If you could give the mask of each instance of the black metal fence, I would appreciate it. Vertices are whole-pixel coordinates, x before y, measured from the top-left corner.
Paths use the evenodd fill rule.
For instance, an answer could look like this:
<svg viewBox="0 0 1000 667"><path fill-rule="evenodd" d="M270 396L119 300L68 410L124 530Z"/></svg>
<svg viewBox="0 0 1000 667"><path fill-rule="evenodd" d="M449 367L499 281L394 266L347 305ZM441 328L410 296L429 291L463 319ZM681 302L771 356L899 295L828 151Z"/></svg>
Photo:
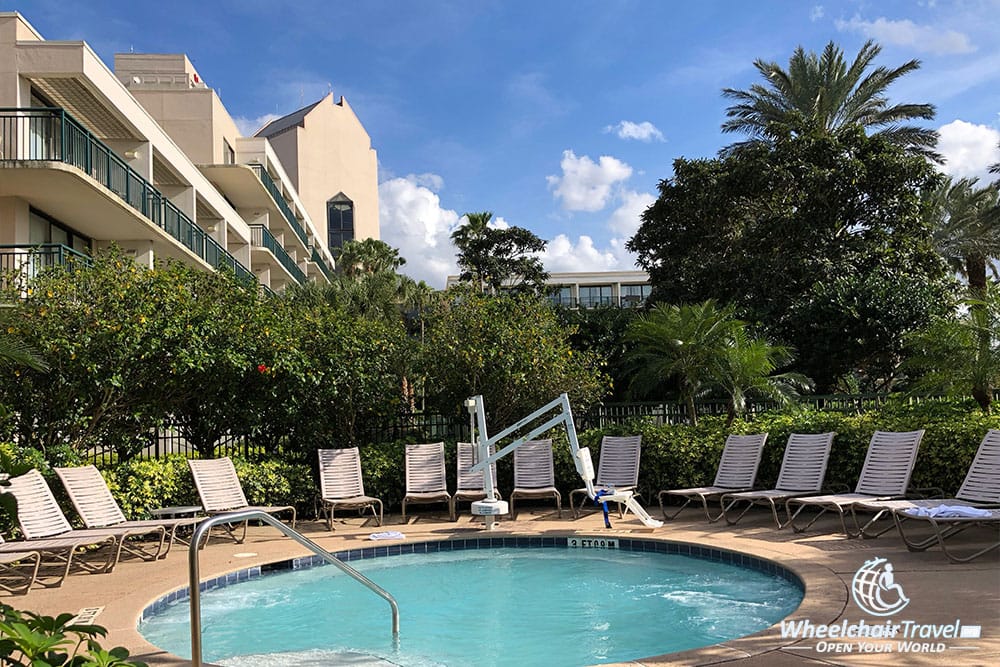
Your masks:
<svg viewBox="0 0 1000 667"><path fill-rule="evenodd" d="M447 441L468 440L471 434L468 415L445 415L429 413L413 413L401 415L359 430L357 441L363 443L386 443L410 438L429 442L441 440ZM585 413L575 415L575 424L580 431L624 424L634 418L651 418L658 424L675 424L688 422L687 406L676 402L601 403ZM942 400L942 397L908 397L886 394L863 394L859 395L830 395L801 397L797 403L805 407L846 412L862 412L878 409L890 400L911 403ZM196 449L176 428L165 427L151 434L148 445L139 452L138 458L157 458L171 454L192 456ZM230 456L250 456L258 451L258 446L249 435L229 435L219 440L216 446L216 454ZM728 413L728 402L720 400L696 401L696 409L699 416L720 416ZM113 449L95 449L88 452L87 458L96 463L110 463L117 457ZM774 402L758 401L748 404L747 412L752 415L780 407Z"/></svg>

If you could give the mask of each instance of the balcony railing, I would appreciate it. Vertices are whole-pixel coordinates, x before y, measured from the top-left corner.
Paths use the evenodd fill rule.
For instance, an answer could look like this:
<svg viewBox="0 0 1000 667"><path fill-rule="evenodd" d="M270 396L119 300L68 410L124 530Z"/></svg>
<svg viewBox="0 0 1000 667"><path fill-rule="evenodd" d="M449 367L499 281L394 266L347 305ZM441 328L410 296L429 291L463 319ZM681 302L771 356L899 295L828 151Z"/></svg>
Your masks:
<svg viewBox="0 0 1000 667"><path fill-rule="evenodd" d="M231 269L240 280L255 280L254 275L122 159L61 108L22 108L18 109L0 109L0 161L58 161L77 167L112 191L130 206L213 267Z"/></svg>
<svg viewBox="0 0 1000 667"><path fill-rule="evenodd" d="M273 199L287 221L304 245L308 245L307 235L305 231L299 223L284 197L281 193L280 189L263 166L259 164L249 164Z"/></svg>
<svg viewBox="0 0 1000 667"><path fill-rule="evenodd" d="M254 246L261 247L268 249L288 272L301 284L306 282L306 277L304 273L267 228L262 225L250 225L252 243Z"/></svg>
<svg viewBox="0 0 1000 667"><path fill-rule="evenodd" d="M333 273L321 256L317 249L312 247L311 261L317 264L321 271L326 277L328 281L333 282Z"/></svg>
<svg viewBox="0 0 1000 667"><path fill-rule="evenodd" d="M645 298L632 295L628 295L617 297L606 296L594 297L582 297L578 298L555 295L550 295L548 298L549 303L556 306L573 309L579 308L588 309L599 307L609 307L614 306L624 308L639 308L645 304Z"/></svg>
<svg viewBox="0 0 1000 667"><path fill-rule="evenodd" d="M26 278L32 278L42 271L54 266L72 266L89 267L93 265L90 257L65 245L57 244L38 244L36 245L0 245L0 281L5 280L6 275L19 274Z"/></svg>

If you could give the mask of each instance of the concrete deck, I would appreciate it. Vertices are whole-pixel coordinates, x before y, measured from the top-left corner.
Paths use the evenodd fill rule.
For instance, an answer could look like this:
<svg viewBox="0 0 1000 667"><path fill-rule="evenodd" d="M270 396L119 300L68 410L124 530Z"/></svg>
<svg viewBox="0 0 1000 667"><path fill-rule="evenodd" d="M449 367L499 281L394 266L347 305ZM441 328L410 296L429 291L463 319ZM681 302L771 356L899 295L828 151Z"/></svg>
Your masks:
<svg viewBox="0 0 1000 667"><path fill-rule="evenodd" d="M926 638L915 640L944 652L898 652L898 640L783 639L778 625L754 635L696 650L636 660L628 665L706 665L723 663L748 667L792 665L1000 665L1000 552L994 551L966 565L951 564L937 547L921 553L908 553L893 530L874 540L848 539L833 532L839 524L823 519L804 535L774 528L768 512L752 512L737 526L706 522L702 513L687 509L680 518L652 531L631 517L612 521L614 528L606 531L598 513L591 512L574 521L566 511L562 520L546 508L522 509L517 521L505 521L490 536L520 534L617 536L687 542L747 553L779 562L798 574L806 584L805 600L789 618L820 624L863 621L870 625L883 625L887 619L865 614L853 601L849 589L855 572L868 558L885 557L894 565L895 578L912 602L893 621L911 620L919 624L952 624L959 618L963 626L981 625L981 638L954 639ZM50 615L103 605L95 621L110 631L104 646L126 646L135 658L156 666L191 664L149 645L135 629L142 608L168 592L187 585L187 549L180 545L158 564L126 559L110 574L72 574L59 589L34 589L25 596L4 595L0 600L16 607ZM330 551L374 545L365 538L376 530L400 530L412 542L484 535L480 521L466 514L453 524L445 514L419 513L404 525L398 516L388 517L382 529L353 516L337 523L332 534L319 522L301 522L299 530ZM245 544L215 538L200 556L202 578L309 554L306 550L269 526L252 527ZM996 531L976 528L954 539L959 546L996 540ZM875 647L894 649L891 653L864 652Z"/></svg>

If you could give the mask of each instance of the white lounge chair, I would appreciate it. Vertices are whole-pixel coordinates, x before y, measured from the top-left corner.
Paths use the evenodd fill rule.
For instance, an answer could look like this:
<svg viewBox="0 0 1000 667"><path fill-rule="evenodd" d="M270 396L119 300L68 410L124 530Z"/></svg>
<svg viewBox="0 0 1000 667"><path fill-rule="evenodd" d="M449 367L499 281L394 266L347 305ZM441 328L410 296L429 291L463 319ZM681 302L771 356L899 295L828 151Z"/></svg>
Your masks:
<svg viewBox="0 0 1000 667"><path fill-rule="evenodd" d="M706 516L711 523L722 517L721 507L718 515L713 517L708 506L708 501L717 499L726 494L752 490L763 449L768 433L749 435L731 435L727 437L715 479L712 486L660 491L658 495L659 505L665 519L669 520L674 518L693 501L700 500ZM663 503L664 497L677 496L686 500L673 514L668 515Z"/></svg>
<svg viewBox="0 0 1000 667"><path fill-rule="evenodd" d="M383 510L382 500L365 495L359 451L358 447L335 449L318 449L321 496L324 511L327 515L328 527L332 532L334 513L337 507L362 510L369 508L378 526L382 526ZM376 514L376 504L379 510Z"/></svg>
<svg viewBox="0 0 1000 667"><path fill-rule="evenodd" d="M553 456L551 439L524 442L521 446L514 450L514 488L511 493L509 510L512 518L516 518L515 501L519 498L552 498L556 501L558 515L561 519L561 494L555 486Z"/></svg>
<svg viewBox="0 0 1000 667"><path fill-rule="evenodd" d="M604 436L601 443L597 476L595 482L595 490L614 488L617 491L634 491L638 484L639 465L641 450L641 434L631 436ZM587 488L579 488L571 491L569 497L571 509L576 518L587 499ZM579 507L576 504L574 498L582 494ZM620 516L624 511L624 505L619 504Z"/></svg>
<svg viewBox="0 0 1000 667"><path fill-rule="evenodd" d="M486 494L484 490L484 478L482 472L470 472L470 468L475 464L475 448L472 443L464 442L458 442L456 459L457 466L456 470L457 484L456 492L452 495L450 513L454 521L456 517L456 505L458 501L477 501L485 498ZM498 500L503 499L497 487L496 464L490 465L494 491L494 497ZM489 453L493 453L492 447Z"/></svg>
<svg viewBox="0 0 1000 667"><path fill-rule="evenodd" d="M447 489L447 484L443 442L422 444L406 444L405 455L406 492L402 503L402 519L406 522L406 504L421 504L443 502L448 505L451 519L454 520L452 498Z"/></svg>
<svg viewBox="0 0 1000 667"><path fill-rule="evenodd" d="M729 525L735 525L754 505L764 505L769 507L776 525L780 528L787 524L788 518L786 505L786 518L784 522L778 516L777 505L793 497L819 493L822 486L835 433L830 432L818 434L800 434L794 433L789 436L775 488L723 494L720 499L723 515Z"/></svg>
<svg viewBox="0 0 1000 667"><path fill-rule="evenodd" d="M100 472L94 465L66 468L54 468L78 514L88 529L119 528L133 530L137 533L144 530L155 533L162 528L160 545L153 558L165 557L177 538L177 529L183 527L193 527L203 519L198 517L168 518L149 520L127 520ZM169 532L169 537L164 541L162 534Z"/></svg>
<svg viewBox="0 0 1000 667"><path fill-rule="evenodd" d="M291 526L295 528L296 514L295 506L249 506L231 458L225 457L216 459L189 459L188 463L204 510L209 514L216 514L246 510L257 510L271 514L291 512ZM244 521L242 535L238 538L231 528L223 524L223 528L239 544L245 540L248 522Z"/></svg>
<svg viewBox="0 0 1000 667"><path fill-rule="evenodd" d="M855 531L849 530L845 518L845 510L850 510L853 504L868 501L901 498L906 494L919 446L924 430L908 432L887 432L877 431L873 434L862 470L854 493L832 494L791 498L786 503L786 510L790 517L788 522L795 532L803 532L815 523L818 518L828 511L836 512L839 517L843 531L849 537L861 536L863 529L854 515ZM818 510L814 517L804 524L796 524L795 520L807 508Z"/></svg>
<svg viewBox="0 0 1000 667"><path fill-rule="evenodd" d="M988 544L985 548L960 556L947 546L944 541L971 527L1000 525L1000 430L989 430L980 445L960 488L953 498L888 500L884 501L864 501L852 506L852 512L856 509L875 512L876 516L865 526L864 537L878 536L895 526L902 540L910 551L923 551L937 543L949 559L956 562L966 562L1000 547L1000 540ZM911 522L922 522L931 528L931 535L917 538L907 532L906 526L911 526ZM894 520L888 528L876 531L871 529L871 524L886 512L891 512ZM985 514L977 517L963 516L933 516L939 513L962 514L963 509L973 511L968 514ZM952 508L952 512L940 510L942 506Z"/></svg>
<svg viewBox="0 0 1000 667"><path fill-rule="evenodd" d="M127 537L159 534L159 540L163 539L164 528L149 530L134 530L127 528L73 529L63 513L44 478L38 470L32 470L22 475L10 478L7 492L15 497L18 507L17 519L24 541L13 544L19 549L27 548L40 550L53 557L63 566L61 575L51 584L39 582L46 586L58 586L68 574L74 562L87 572L111 572L118 562ZM87 546L108 546L108 553L102 565L97 565L84 558L73 559L78 549L82 552ZM149 552L137 549L129 550L144 558L151 559Z"/></svg>
<svg viewBox="0 0 1000 667"><path fill-rule="evenodd" d="M0 589L15 594L26 594L34 584L37 578L41 561L41 550L27 546L22 543L7 544L0 535Z"/></svg>

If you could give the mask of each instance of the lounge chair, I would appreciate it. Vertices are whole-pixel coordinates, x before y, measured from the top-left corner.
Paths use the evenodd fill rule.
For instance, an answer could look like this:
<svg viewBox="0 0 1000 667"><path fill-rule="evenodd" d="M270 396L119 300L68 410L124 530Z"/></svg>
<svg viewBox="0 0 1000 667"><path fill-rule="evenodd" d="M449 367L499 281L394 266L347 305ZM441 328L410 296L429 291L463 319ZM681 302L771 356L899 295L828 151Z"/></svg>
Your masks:
<svg viewBox="0 0 1000 667"><path fill-rule="evenodd" d="M169 518L149 520L127 520L101 474L94 465L66 468L54 468L78 514L86 527L90 529L118 528L135 530L137 535L142 529L154 533L161 529L170 535L167 540L162 539L153 558L161 558L166 556L177 537L177 529L183 527L193 527L203 519L199 517Z"/></svg>
<svg viewBox="0 0 1000 667"><path fill-rule="evenodd" d="M22 475L10 478L7 492L14 496L18 506L17 519L24 540L13 544L18 550L30 549L42 551L54 557L63 567L61 575L52 584L42 583L47 586L59 586L75 561L86 572L110 572L117 564L125 547L125 539L132 536L157 535L162 541L164 529L138 530L127 528L73 529L59 506L46 481L38 470L32 470ZM103 563L98 565L86 559L73 559L79 549L90 546L108 546L108 554ZM128 550L147 559L152 559L150 552L132 548Z"/></svg>
<svg viewBox="0 0 1000 667"><path fill-rule="evenodd" d="M0 589L15 594L26 594L35 582L37 578L41 561L41 551L18 543L11 544L5 542L2 536L0 536ZM20 583L22 585L13 585L11 581Z"/></svg>
<svg viewBox="0 0 1000 667"><path fill-rule="evenodd" d="M477 501L485 498L486 494L484 490L484 478L482 472L470 472L470 468L475 464L475 448L472 443L464 442L457 442L457 466L456 470L457 482L456 492L452 495L450 513L453 519L457 516L455 507L458 501ZM503 498L497 488L497 477L495 464L490 465L495 497L498 501Z"/></svg>
<svg viewBox="0 0 1000 667"><path fill-rule="evenodd" d="M378 526L382 526L383 510L382 500L365 495L359 451L358 447L335 449L318 449L321 498L323 509L327 516L328 528L333 531L334 510L338 507L363 510L369 508ZM376 514L376 504L379 510Z"/></svg>
<svg viewBox="0 0 1000 667"><path fill-rule="evenodd" d="M778 517L777 504L785 502L792 497L809 495L818 493L822 486L835 433L829 432L820 434L800 434L794 433L789 436L775 488L723 494L720 499L723 515L729 525L735 525L754 505L764 505L769 507L777 527L781 528L788 523L787 506L785 522Z"/></svg>
<svg viewBox="0 0 1000 667"><path fill-rule="evenodd" d="M919 446L924 430L908 432L889 432L877 431L873 434L862 470L854 493L832 494L791 498L786 503L786 511L789 515L788 525L796 532L803 532L815 523L817 519L829 510L838 514L844 534L850 537L859 537L864 531L854 514L855 531L849 530L845 518L845 510L851 510L853 504L868 501L901 498L906 494ZM796 518L807 508L819 510L806 524L796 524Z"/></svg>
<svg viewBox="0 0 1000 667"><path fill-rule="evenodd" d="M561 519L561 495L555 486L552 447L551 439L525 441L521 446L514 450L514 488L511 493L509 510L512 518L516 518L515 501L519 498L554 498L558 515Z"/></svg>
<svg viewBox="0 0 1000 667"><path fill-rule="evenodd" d="M660 491L658 495L659 505L665 519L669 520L674 518L693 501L700 500L706 516L710 522L715 522L722 517L721 507L718 515L713 517L708 508L708 501L719 499L722 495L751 490L753 486L762 453L768 433L748 435L731 435L727 438L714 482L712 486ZM686 501L672 514L668 515L663 503L665 496L680 496Z"/></svg>
<svg viewBox="0 0 1000 667"><path fill-rule="evenodd" d="M187 460L204 510L209 514L217 514L247 510L255 510L273 514L284 512L291 512L291 526L295 528L296 514L295 506L249 506L234 466L229 456L216 459ZM244 521L242 535L238 538L232 528L223 524L223 528L238 543L242 543L245 539L248 521Z"/></svg>
<svg viewBox="0 0 1000 667"><path fill-rule="evenodd" d="M402 502L402 518L405 523L407 503L420 504L443 502L448 505L450 518L454 520L452 497L447 488L447 483L443 442L422 444L406 444L405 454L406 493Z"/></svg>
<svg viewBox="0 0 1000 667"><path fill-rule="evenodd" d="M638 483L639 466L641 447L641 434L632 436L604 436L600 448L598 469L595 485L596 490L613 488L617 491L634 491ZM569 497L571 509L576 518L587 499L587 488L571 490ZM574 499L578 495L582 496L578 509ZM624 505L619 504L620 515L624 513Z"/></svg>
<svg viewBox="0 0 1000 667"><path fill-rule="evenodd" d="M868 537L878 536L895 526L908 549L912 551L922 551L938 543L947 557L954 562L966 562L1000 547L1000 541L990 544L985 548L968 555L959 556L947 547L945 540L971 527L986 525L1000 525L1000 430L990 430L983 439L961 486L953 498L892 500L860 502L851 508L876 512L876 517L866 524L863 536ZM906 531L911 521L928 523L932 531L931 535L917 539ZM883 514L892 512L893 521L888 528L874 531L870 525ZM981 514L982 516L960 516L964 514Z"/></svg>

